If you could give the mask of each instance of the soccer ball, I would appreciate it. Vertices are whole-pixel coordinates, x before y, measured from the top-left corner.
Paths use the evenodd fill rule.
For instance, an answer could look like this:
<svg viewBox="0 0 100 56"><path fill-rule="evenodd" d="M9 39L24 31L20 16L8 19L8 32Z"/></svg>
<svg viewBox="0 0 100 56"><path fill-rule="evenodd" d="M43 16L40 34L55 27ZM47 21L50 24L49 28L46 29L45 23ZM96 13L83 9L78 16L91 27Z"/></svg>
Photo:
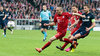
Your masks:
<svg viewBox="0 0 100 56"><path fill-rule="evenodd" d="M13 21L9 21L7 25L8 28L14 28L15 26L15 22Z"/></svg>

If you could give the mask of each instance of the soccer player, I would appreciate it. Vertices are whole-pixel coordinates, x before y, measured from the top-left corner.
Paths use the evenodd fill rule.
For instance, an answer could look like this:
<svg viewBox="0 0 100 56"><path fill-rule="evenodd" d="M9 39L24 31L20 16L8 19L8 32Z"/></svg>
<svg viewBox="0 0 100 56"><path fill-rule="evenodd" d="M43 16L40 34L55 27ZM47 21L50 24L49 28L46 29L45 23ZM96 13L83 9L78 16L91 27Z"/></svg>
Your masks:
<svg viewBox="0 0 100 56"><path fill-rule="evenodd" d="M43 11L41 11L40 15L40 19L41 31L44 35L44 37L43 41L45 41L47 36L47 32L48 26L44 26L44 23L48 24L49 22L49 17L51 22L52 20L51 12L48 10L47 9L46 5L43 5Z"/></svg>
<svg viewBox="0 0 100 56"><path fill-rule="evenodd" d="M71 33L68 37L68 39L72 36L70 35L74 35L72 34L77 31L79 29L82 22L83 21L79 21L77 25L75 26L77 27L72 27L71 29ZM79 20L80 16L72 16L70 20L71 21L71 25L75 23L75 21ZM72 12L82 14L79 10L78 12L78 8L77 5L73 5L72 8ZM56 46L57 49L64 50L65 46L66 48L66 43L61 47L62 46L58 47L60 46ZM73 49L72 46L73 48L72 44L68 49L65 50L68 52L72 49ZM75 41L77 41L77 39L72 40ZM73 52L73 51L72 50L72 52Z"/></svg>
<svg viewBox="0 0 100 56"><path fill-rule="evenodd" d="M95 18L93 14L89 11L90 9L88 5L84 5L84 12L86 13L81 14L84 16L85 14L85 18L82 18L81 16L80 20L82 20L82 24L78 30L71 36L72 37L66 40L70 41L74 39L78 39L83 38L87 36L88 36L89 32L90 34L90 29L92 29L95 25ZM73 42L73 45L75 49L76 47L76 42ZM71 27L78 23L79 20L75 22ZM74 15L82 16L80 14L74 13ZM68 42L67 41L67 43L68 43Z"/></svg>
<svg viewBox="0 0 100 56"><path fill-rule="evenodd" d="M54 17L54 22L47 24L43 24L46 26L50 26L58 24L57 25L58 29L57 27L57 32L55 36L51 37L49 41L41 48L35 48L37 52L38 51L40 53L42 51L49 46L50 46L50 45L54 40L58 40L59 39L61 41L66 42L67 41L71 43L73 42L71 41L69 41L65 38L63 40L63 38L66 34L68 23L69 18L72 16L72 15L67 12L63 12L63 11L62 7L58 6L56 9L56 13Z"/></svg>
<svg viewBox="0 0 100 56"><path fill-rule="evenodd" d="M4 37L6 37L6 30L5 26L4 21L6 17L5 12L4 14L3 8L4 7L0 6L0 24L4 30Z"/></svg>
<svg viewBox="0 0 100 56"><path fill-rule="evenodd" d="M11 31L11 34L13 34L13 30L9 27L7 27L7 25L11 17L11 13L9 12L9 8L7 6L5 10L6 17L4 21L5 25L5 28Z"/></svg>

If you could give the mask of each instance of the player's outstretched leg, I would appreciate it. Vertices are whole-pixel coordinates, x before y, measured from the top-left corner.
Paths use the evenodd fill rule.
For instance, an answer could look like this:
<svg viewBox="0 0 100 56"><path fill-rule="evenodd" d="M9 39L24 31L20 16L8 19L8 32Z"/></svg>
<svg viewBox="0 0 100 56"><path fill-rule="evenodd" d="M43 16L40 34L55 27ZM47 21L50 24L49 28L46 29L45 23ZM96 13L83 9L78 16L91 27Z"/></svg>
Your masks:
<svg viewBox="0 0 100 56"><path fill-rule="evenodd" d="M35 48L37 52L38 50L39 54L41 51L50 46L51 43L55 40L56 40L56 37L55 36L51 38L50 39L42 48Z"/></svg>
<svg viewBox="0 0 100 56"><path fill-rule="evenodd" d="M56 48L61 50L62 52L67 45L68 44L70 43L65 42L63 46L61 47L62 46L58 47L60 46L56 46Z"/></svg>
<svg viewBox="0 0 100 56"><path fill-rule="evenodd" d="M4 37L6 37L6 28L4 28Z"/></svg>
<svg viewBox="0 0 100 56"><path fill-rule="evenodd" d="M11 31L11 34L13 34L13 31L10 27L7 29Z"/></svg>
<svg viewBox="0 0 100 56"><path fill-rule="evenodd" d="M66 41L62 47L60 46L61 47L57 46L56 47L56 48L61 50L62 52L67 45L68 44L70 43L67 42ZM68 40L71 36L70 34L68 37Z"/></svg>
<svg viewBox="0 0 100 56"><path fill-rule="evenodd" d="M64 50L67 52L70 52L68 51L74 52L74 48L75 49L73 45L71 44L72 45L68 48ZM75 41L77 42L77 39L72 40ZM78 45L78 44L77 43L77 45Z"/></svg>

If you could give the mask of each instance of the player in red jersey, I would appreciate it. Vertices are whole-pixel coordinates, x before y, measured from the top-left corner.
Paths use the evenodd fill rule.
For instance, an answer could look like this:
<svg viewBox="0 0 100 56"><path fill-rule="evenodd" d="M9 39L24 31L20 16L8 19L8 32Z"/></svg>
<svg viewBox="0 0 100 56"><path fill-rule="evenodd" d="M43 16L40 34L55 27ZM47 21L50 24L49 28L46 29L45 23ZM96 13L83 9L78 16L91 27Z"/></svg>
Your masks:
<svg viewBox="0 0 100 56"><path fill-rule="evenodd" d="M72 35L74 33L79 29L82 22L83 21L79 21L78 24L77 23L76 27L72 27L71 29L71 33L68 37L68 40ZM70 20L72 26L77 20L79 20L80 16L72 16ZM72 7L72 11L73 13L77 13L82 14L82 13L78 11L78 9L77 5L73 5ZM66 43L61 47L62 46L58 47L60 46L56 46L57 49L64 50L65 46L66 48L67 43ZM73 48L72 44L70 47L66 49L66 50L68 53L71 49L73 53L74 50L72 50ZM72 40L75 41L77 41L77 39ZM69 29L71 27L70 25Z"/></svg>
<svg viewBox="0 0 100 56"><path fill-rule="evenodd" d="M38 51L40 53L42 51L49 46L50 46L50 45L54 40L58 40L59 38L59 40L64 42L68 42L72 43L74 41L68 41L68 39L64 38L63 38L66 34L68 23L69 18L72 16L72 15L67 12L63 12L63 11L62 7L57 7L56 9L56 13L54 17L54 22L49 24L44 24L45 26L49 26L56 25L56 23L58 28L57 29L57 34L55 36L51 37L49 41L41 48L35 48L37 52Z"/></svg>

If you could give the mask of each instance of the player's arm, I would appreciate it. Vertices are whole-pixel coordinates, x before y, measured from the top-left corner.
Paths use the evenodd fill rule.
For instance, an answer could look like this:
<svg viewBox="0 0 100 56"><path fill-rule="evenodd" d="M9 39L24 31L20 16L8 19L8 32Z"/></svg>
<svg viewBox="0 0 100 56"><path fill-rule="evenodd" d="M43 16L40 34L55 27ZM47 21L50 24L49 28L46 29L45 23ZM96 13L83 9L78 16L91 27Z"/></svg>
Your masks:
<svg viewBox="0 0 100 56"><path fill-rule="evenodd" d="M10 19L12 17L10 16L7 18Z"/></svg>
<svg viewBox="0 0 100 56"><path fill-rule="evenodd" d="M57 21L56 17L56 13L54 17L54 22L48 24L44 24L44 26L51 26L56 25Z"/></svg>
<svg viewBox="0 0 100 56"><path fill-rule="evenodd" d="M53 26L57 24L54 22L48 24L44 24L44 26Z"/></svg>
<svg viewBox="0 0 100 56"><path fill-rule="evenodd" d="M4 21L7 16L6 14L3 19Z"/></svg>
<svg viewBox="0 0 100 56"><path fill-rule="evenodd" d="M8 19L11 19L11 13L9 11L9 15Z"/></svg>
<svg viewBox="0 0 100 56"><path fill-rule="evenodd" d="M41 22L41 16L39 21Z"/></svg>
<svg viewBox="0 0 100 56"><path fill-rule="evenodd" d="M88 31L93 28L95 27L95 19L92 19L92 23L91 27L87 28L86 27L86 31Z"/></svg>
<svg viewBox="0 0 100 56"><path fill-rule="evenodd" d="M79 20L80 19L76 20L74 24L73 24L68 28L71 28L75 26L79 21Z"/></svg>
<svg viewBox="0 0 100 56"><path fill-rule="evenodd" d="M50 16L50 21L52 21L52 16Z"/></svg>
<svg viewBox="0 0 100 56"><path fill-rule="evenodd" d="M52 21L52 17L51 12L49 12L50 20L51 21Z"/></svg>
<svg viewBox="0 0 100 56"><path fill-rule="evenodd" d="M39 18L40 24L42 20L41 16L42 18L42 13L40 13L40 20Z"/></svg>
<svg viewBox="0 0 100 56"><path fill-rule="evenodd" d="M81 17L84 18L85 18L85 15L82 15L78 13L72 13L72 15L76 15Z"/></svg>

